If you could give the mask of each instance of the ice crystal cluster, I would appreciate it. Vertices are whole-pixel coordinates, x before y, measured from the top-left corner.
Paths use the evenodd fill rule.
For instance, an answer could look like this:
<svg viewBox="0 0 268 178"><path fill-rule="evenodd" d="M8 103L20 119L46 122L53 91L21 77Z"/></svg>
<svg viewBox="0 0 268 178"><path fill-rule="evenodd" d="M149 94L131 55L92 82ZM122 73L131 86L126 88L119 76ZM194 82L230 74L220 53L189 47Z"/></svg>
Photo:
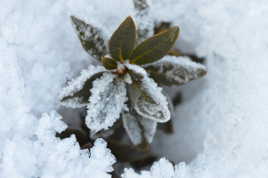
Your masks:
<svg viewBox="0 0 268 178"><path fill-rule="evenodd" d="M174 122L176 133L169 137L165 137L153 140L160 142L157 146L169 159L176 158L175 166L164 158L157 162L148 170L137 172L131 169L126 169L122 176L126 178L262 178L268 177L267 167L268 147L267 142L268 138L267 107L268 89L267 76L268 60L267 47L268 41L267 28L268 7L267 0L245 0L241 1L227 0L153 0L151 4L151 17L153 21L168 21L181 27L180 39L176 45L185 51L195 52L199 55L206 57L209 74L202 82L195 82L181 87L185 101L176 109ZM97 140L96 145L89 151L81 151L74 137L61 140L55 137L55 132L59 132L66 128L58 114L52 112L60 107L58 96L65 84L65 80L74 78L84 69L88 68L91 62L88 58L92 59L81 47L70 23L69 16L74 14L97 27L102 29L106 40L122 20L129 15L135 16L136 12L131 1L125 0L47 0L42 1L30 0L25 1L15 0L1 0L0 13L0 134L1 141L0 148L0 178L72 178L76 177L85 178L110 178L111 167L115 160L106 147L105 141ZM168 147L161 149L161 145L173 145ZM83 71L93 72L93 69ZM172 89L170 93L176 92Z"/></svg>
<svg viewBox="0 0 268 178"><path fill-rule="evenodd" d="M78 36L84 49L92 56L104 66L102 70L100 66L93 67L91 66L87 70L82 72L81 76L69 83L60 96L62 103L67 106L76 107L80 107L86 105L87 109L86 124L93 134L111 128L120 117L122 118L124 127L130 139L135 145L148 144L152 142L158 122L162 123L170 120L171 116L169 108L172 103L168 103L167 97L162 94L162 89L157 85L180 85L201 77L206 74L206 68L202 65L186 59L182 56L181 58L168 56L161 60L171 50L179 35L179 27L174 27L164 30L149 38L137 44L137 36L140 37L140 30L137 30L135 22L132 17L127 17L112 35L106 48L105 41L102 35L102 31L73 16L71 18ZM140 2L137 8L146 2ZM151 29L147 26L147 32ZM158 80L158 84L152 79ZM148 14L141 15L147 17ZM147 7L146 3L143 8ZM141 36L145 37L145 33ZM108 53L106 49L110 49Z"/></svg>

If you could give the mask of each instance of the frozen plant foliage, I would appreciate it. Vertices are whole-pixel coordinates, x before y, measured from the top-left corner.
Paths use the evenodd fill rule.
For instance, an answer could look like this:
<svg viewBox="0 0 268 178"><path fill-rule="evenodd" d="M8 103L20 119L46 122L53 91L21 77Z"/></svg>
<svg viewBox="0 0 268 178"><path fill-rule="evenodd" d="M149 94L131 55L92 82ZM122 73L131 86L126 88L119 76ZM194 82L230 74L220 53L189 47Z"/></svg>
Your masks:
<svg viewBox="0 0 268 178"><path fill-rule="evenodd" d="M138 118L133 115L130 113L123 113L122 115L123 125L125 129L129 136L129 137L133 144L137 145L141 143L142 143L143 137L142 133L142 129L140 128Z"/></svg>
<svg viewBox="0 0 268 178"><path fill-rule="evenodd" d="M130 96L133 106L138 114L144 118L151 119L158 122L167 122L170 118L170 112L168 108L168 103L166 98L162 93L162 89L158 87L156 83L146 75L143 75L140 83L130 88ZM134 74L142 74L135 71L136 73ZM130 70L134 68L132 66L132 68ZM130 66L132 65L127 65Z"/></svg>
<svg viewBox="0 0 268 178"><path fill-rule="evenodd" d="M157 82L164 85L181 85L187 83L191 81L199 78L203 76L207 73L207 70L205 66L195 62L191 61L188 57L184 57L166 56L166 57L159 61L155 63L151 64L146 67L146 70L150 71L151 77Z"/></svg>
<svg viewBox="0 0 268 178"><path fill-rule="evenodd" d="M123 124L124 127L129 136L130 139L134 145L138 145L144 142L144 140L148 143L152 143L156 131L157 123L157 122L152 120L146 119L144 119L137 114L133 111L131 112L122 114Z"/></svg>
<svg viewBox="0 0 268 178"><path fill-rule="evenodd" d="M74 28L76 28L76 32L77 32L82 45L85 50L91 55L96 58L100 58L100 57L105 55L108 53L107 50L103 35L103 31L102 33L101 30L89 24L83 23L85 22L73 16L71 16L72 21L74 25Z"/></svg>
<svg viewBox="0 0 268 178"><path fill-rule="evenodd" d="M123 124L132 142L136 145L145 145L152 142L156 130L157 122L163 123L170 120L171 114L169 110L169 105L166 98L162 93L162 89L158 87L156 83L148 76L148 71L142 66L158 61L168 53L173 46L179 34L179 27L174 27L170 28L144 41L137 45L137 31L134 19L128 16L112 35L109 41L107 42L110 54L96 57L106 69L103 71L97 72L90 76L84 77L80 77L78 82L73 82L79 84L79 87L70 86L65 89L62 100L65 104L67 99L71 103L82 102L81 106L87 105L87 110L86 123L88 128L95 134L100 131L109 129L119 119L122 112L127 112L122 114L123 120ZM73 24L78 32L77 34L82 44L86 51L94 55L95 46L92 52L92 45L83 45L90 43L94 44L91 37L85 38L85 28L92 27L76 17L72 17ZM71 95L66 96L66 89ZM83 86L81 89L81 82L84 82ZM188 73L184 73L181 75L188 75ZM168 71L164 71L169 75ZM144 121L148 119L151 121ZM173 69L181 70L177 68Z"/></svg>

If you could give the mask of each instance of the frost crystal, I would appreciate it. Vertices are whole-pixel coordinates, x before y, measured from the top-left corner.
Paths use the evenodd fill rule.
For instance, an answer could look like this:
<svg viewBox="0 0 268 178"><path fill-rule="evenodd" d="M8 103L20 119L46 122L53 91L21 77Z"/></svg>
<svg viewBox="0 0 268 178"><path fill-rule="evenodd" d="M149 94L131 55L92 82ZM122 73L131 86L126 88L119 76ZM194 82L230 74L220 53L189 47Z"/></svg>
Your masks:
<svg viewBox="0 0 268 178"><path fill-rule="evenodd" d="M93 87L91 90L92 95L89 100L89 103L87 107L87 113L86 122L87 126L95 132L97 132L103 129L107 129L112 126L117 119L119 119L121 111L124 109L125 103L127 100L125 84L123 81L115 79L115 75L111 74L112 73L108 73L103 75L100 79L95 80L93 83Z"/></svg>

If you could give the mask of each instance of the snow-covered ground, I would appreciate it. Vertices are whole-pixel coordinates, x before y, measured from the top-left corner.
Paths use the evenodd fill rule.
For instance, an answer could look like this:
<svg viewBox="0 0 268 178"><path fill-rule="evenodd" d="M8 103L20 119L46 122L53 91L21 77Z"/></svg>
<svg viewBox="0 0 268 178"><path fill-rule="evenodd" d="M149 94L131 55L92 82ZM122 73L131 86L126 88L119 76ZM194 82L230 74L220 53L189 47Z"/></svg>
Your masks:
<svg viewBox="0 0 268 178"><path fill-rule="evenodd" d="M154 144L164 149L155 150L178 164L174 168L165 158L153 165L150 171L145 171L139 174L130 169L126 169L123 178L253 178L268 178L268 99L268 60L268 37L267 33L268 25L268 0L153 0L152 10L154 18L172 21L180 26L181 32L177 46L185 50L194 52L207 58L208 73L207 77L180 88L183 92L184 101L176 110L176 135L168 136L158 134ZM103 140L97 140L90 152L79 150L79 146L74 137L62 140L55 137L55 132L63 130L66 126L60 119L60 115L56 111L60 108L58 96L67 79L75 78L82 69L86 68L90 62L89 57L82 49L70 22L70 15L76 15L97 26L103 28L107 38L110 34L126 16L134 14L132 2L128 0L44 0L40 1L32 0L23 1L19 0L1 0L0 13L0 138L0 178L66 178L83 177L102 178L109 177L115 160Z"/></svg>

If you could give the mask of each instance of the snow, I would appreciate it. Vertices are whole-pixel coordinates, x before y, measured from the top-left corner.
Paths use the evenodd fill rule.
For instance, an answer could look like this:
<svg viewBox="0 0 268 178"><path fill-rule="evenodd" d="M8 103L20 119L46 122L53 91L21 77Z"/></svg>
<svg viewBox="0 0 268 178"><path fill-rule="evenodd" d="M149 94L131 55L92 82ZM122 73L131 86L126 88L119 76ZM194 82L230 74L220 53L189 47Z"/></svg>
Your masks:
<svg viewBox="0 0 268 178"><path fill-rule="evenodd" d="M254 177L261 178L268 177L267 165L268 149L267 143L268 87L267 72L268 62L267 46L268 42L267 30L268 4L266 0L236 0L202 0L198 1L166 0L154 0L151 10L153 17L157 19L172 20L175 24L180 26L181 32L177 45L185 51L195 52L207 59L208 73L207 77L200 81L194 82L179 89L183 94L184 102L176 108L175 135L167 136L159 134L155 140L161 150L161 155L174 159L177 163L174 167L167 160L163 159L155 163L149 171L144 171L139 174L130 169L125 170L124 178L153 178L163 177L164 172L166 177L201 178L250 178ZM82 48L70 22L70 15L76 15L100 28L104 27L104 34L108 37L126 16L135 14L132 3L125 0L70 0L66 1L58 0L34 1L2 0L0 8L0 117L0 177L24 178L35 177L71 177L96 177L105 178L110 176L111 167L115 160L107 148L104 140L98 140L91 150L91 155L86 151L81 151L73 136L62 141L55 137L55 132L62 130L65 126L53 110L57 110L60 104L58 97L67 80L74 78L92 62L88 59L92 59ZM174 93L174 87L170 93Z"/></svg>

